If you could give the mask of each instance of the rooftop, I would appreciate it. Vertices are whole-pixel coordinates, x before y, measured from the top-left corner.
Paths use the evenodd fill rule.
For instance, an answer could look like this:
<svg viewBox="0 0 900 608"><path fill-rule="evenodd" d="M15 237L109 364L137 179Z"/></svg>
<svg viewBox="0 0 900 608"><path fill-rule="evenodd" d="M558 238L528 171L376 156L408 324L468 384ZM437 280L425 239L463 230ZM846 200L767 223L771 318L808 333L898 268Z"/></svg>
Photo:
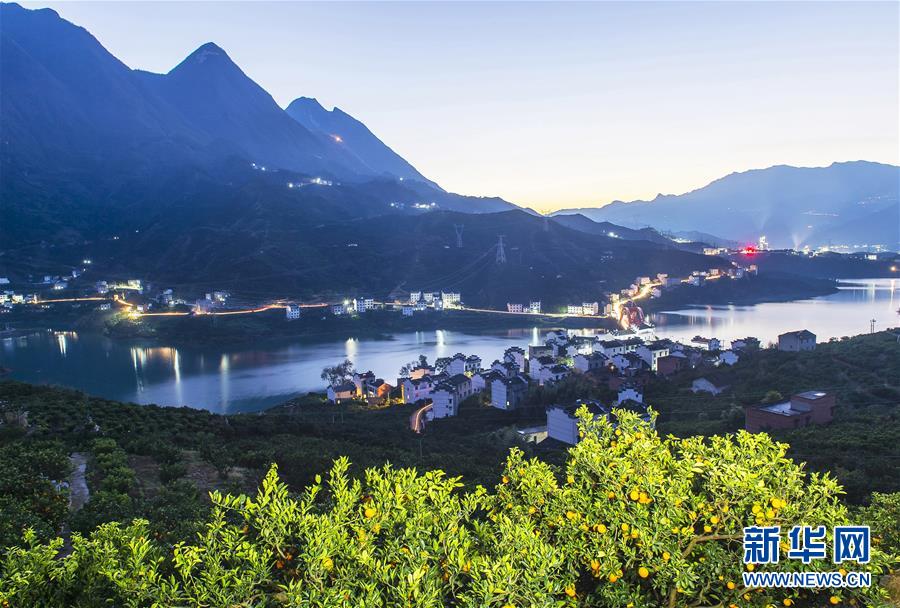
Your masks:
<svg viewBox="0 0 900 608"><path fill-rule="evenodd" d="M784 333L779 335L779 338L786 336L794 336L798 338L804 339L815 338L815 334L808 330L804 329L803 330L793 331Z"/></svg>
<svg viewBox="0 0 900 608"><path fill-rule="evenodd" d="M822 398L828 395L827 393L820 391L804 391L806 392L799 393L795 396L805 399L810 400L814 400Z"/></svg>

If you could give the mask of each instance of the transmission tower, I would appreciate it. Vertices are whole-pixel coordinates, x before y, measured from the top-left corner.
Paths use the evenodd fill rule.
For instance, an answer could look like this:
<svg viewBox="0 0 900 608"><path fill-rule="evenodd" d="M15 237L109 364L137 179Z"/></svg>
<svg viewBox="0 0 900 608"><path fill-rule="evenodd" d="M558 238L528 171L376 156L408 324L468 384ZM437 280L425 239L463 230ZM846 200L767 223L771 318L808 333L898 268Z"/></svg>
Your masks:
<svg viewBox="0 0 900 608"><path fill-rule="evenodd" d="M870 333L873 334L875 333L875 329L876 319L875 320L874 318L870 320Z"/></svg>
<svg viewBox="0 0 900 608"><path fill-rule="evenodd" d="M498 240L496 258L496 263L501 264L505 264L507 260L506 255L504 241L505 235L498 235Z"/></svg>
<svg viewBox="0 0 900 608"><path fill-rule="evenodd" d="M456 235L456 244L457 248L463 248L463 242L462 238L464 229L464 225L460 225L454 224L454 227Z"/></svg>

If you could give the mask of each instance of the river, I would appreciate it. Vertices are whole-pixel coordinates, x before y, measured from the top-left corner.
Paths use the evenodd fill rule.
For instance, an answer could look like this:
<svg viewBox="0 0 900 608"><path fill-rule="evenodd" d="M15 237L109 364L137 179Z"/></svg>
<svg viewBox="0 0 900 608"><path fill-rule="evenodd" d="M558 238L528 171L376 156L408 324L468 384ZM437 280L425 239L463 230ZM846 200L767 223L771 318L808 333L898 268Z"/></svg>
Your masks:
<svg viewBox="0 0 900 608"><path fill-rule="evenodd" d="M116 341L97 334L45 331L1 340L0 366L11 369L9 376L22 381L73 387L98 396L144 404L185 405L221 413L258 411L310 390L322 390L321 369L349 357L359 369L370 370L394 384L399 368L423 353L431 360L459 352L479 355L487 366L508 347L540 343L541 334L535 327L494 332L468 333L442 330L396 334L389 340L347 338L314 344L292 343L228 349L190 348ZM655 313L650 316L658 336L686 340L698 334L725 340L753 335L766 344L785 331L806 328L817 334L820 340L869 332L871 318L879 329L900 324L897 309L900 304L900 280L874 279L842 284L838 293L813 299L748 306L713 306Z"/></svg>

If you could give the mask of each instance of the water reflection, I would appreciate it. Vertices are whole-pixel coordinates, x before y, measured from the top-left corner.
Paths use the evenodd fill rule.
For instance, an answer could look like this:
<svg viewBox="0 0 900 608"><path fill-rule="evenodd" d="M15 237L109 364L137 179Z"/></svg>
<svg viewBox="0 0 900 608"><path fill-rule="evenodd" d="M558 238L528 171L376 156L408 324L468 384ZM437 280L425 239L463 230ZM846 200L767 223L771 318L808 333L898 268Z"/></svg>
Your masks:
<svg viewBox="0 0 900 608"><path fill-rule="evenodd" d="M532 327L474 334L440 330L396 334L392 340L342 339L316 344L296 343L230 350L184 348L112 341L98 335L67 332L40 332L27 336L5 339L0 354L0 366L11 368L13 378L31 382L72 386L93 394L126 401L200 407L219 412L251 411L268 407L298 393L322 389L321 369L349 357L358 369L370 369L393 384L400 367L423 353L431 361L458 352L479 355L487 366L510 346L524 347L542 342L544 331ZM885 280L843 286L838 294L806 301L745 306L707 306L652 314L659 336L688 339L698 334L728 340L754 334L766 344L782 332L806 327L818 334L820 340L869 331L869 319L875 318L878 330L898 323L897 281Z"/></svg>

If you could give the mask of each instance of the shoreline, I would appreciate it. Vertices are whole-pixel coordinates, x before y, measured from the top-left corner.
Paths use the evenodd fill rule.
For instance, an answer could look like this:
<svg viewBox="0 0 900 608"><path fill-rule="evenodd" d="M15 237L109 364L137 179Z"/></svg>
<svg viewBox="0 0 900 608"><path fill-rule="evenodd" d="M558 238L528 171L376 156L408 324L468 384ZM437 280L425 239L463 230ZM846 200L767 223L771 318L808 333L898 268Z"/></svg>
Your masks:
<svg viewBox="0 0 900 608"><path fill-rule="evenodd" d="M311 312L297 320L287 321L282 310L267 311L251 315L227 316L151 317L132 319L121 313L82 312L64 308L60 314L27 314L11 321L22 325L10 329L8 338L44 331L82 331L98 333L117 341L181 347L238 348L253 345L275 345L286 342L315 344L350 338L389 341L401 333L442 330L463 332L538 328L544 330L558 329L617 328L615 321L604 317L562 317L511 315L462 310L420 313L412 317L401 317L398 313L380 310L371 311L358 316L335 316ZM803 278L775 273L750 278L740 284L730 281L712 282L700 287L680 286L665 292L661 298L641 300L640 304L646 313L672 312L687 308L734 305L743 306L808 300L837 293L839 283L835 280Z"/></svg>

